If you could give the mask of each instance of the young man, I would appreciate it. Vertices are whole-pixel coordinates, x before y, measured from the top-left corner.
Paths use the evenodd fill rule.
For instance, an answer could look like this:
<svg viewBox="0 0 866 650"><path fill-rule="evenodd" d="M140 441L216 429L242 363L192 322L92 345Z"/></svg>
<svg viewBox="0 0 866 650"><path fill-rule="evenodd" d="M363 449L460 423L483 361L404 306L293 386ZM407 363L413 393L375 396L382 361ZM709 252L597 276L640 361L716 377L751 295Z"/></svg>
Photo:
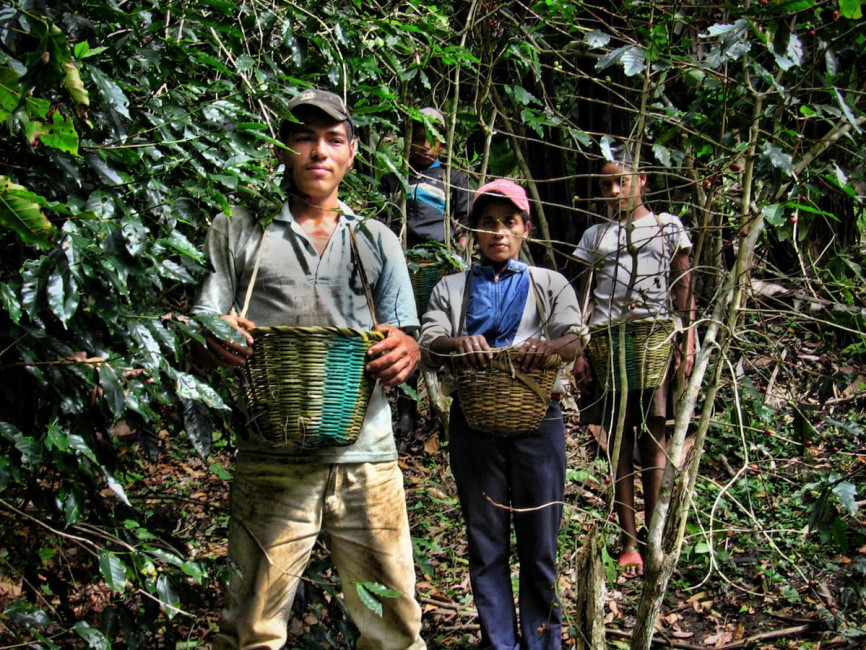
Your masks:
<svg viewBox="0 0 866 650"><path fill-rule="evenodd" d="M471 191L467 175L452 168L448 184L445 178L445 169L440 160L444 144L428 131L424 123L417 121L412 124L412 141L409 160L410 174L406 182L408 189L406 196L406 233L407 249L430 241L445 242L446 196L450 189L451 238L460 249L464 248L467 238L465 229L471 200ZM405 185L395 173L388 173L381 180L381 191L388 197L391 208L387 213L392 228L398 235L402 227L402 219L395 208L400 205ZM445 119L441 112L431 107L427 107L420 110L431 125L444 133Z"/></svg>
<svg viewBox="0 0 866 650"><path fill-rule="evenodd" d="M645 201L647 175L636 170L630 149L618 144L610 149L614 159L604 161L600 167L599 187L607 209L607 221L591 226L583 235L573 255L585 266L580 278L580 295L591 299L590 324L599 328L592 336L617 336L616 325L624 321L649 321L687 316L690 323L695 322L695 304L690 288L690 258L692 243L680 219L664 212L656 214ZM646 527L650 525L667 462L667 437L664 424L672 412L671 373L658 388L644 389L629 387L615 483L615 508L623 531L621 551L618 562L627 578L643 576L644 562L638 546L634 491L635 470L633 452L636 441L640 456ZM578 387L589 392L597 405L587 419L602 426L612 451L619 417L620 396L618 391L604 392L604 377L594 377L585 357L574 364ZM690 375L694 359L695 331L691 326L686 331L685 377ZM670 368L673 372L681 361L676 356Z"/></svg>
<svg viewBox="0 0 866 650"><path fill-rule="evenodd" d="M556 592L557 537L561 519L566 465L563 422L558 401L552 399L539 429L524 435L497 435L474 430L467 423L457 396L452 405L449 457L467 527L470 578L481 629L481 647L503 650L561 648L561 609ZM529 204L522 186L501 178L478 189L470 219L479 247L481 260L468 272L447 276L434 289L423 322L420 340L425 362L438 367L452 354L465 355L476 368L487 366L491 349L510 346L518 350L515 363L526 371L556 353L569 362L582 350L581 340L585 332L575 292L565 277L549 269L530 267L518 259L522 243L530 233ZM510 527L513 520L520 569L519 588L519 629L510 576ZM551 338L544 337L543 315Z"/></svg>
<svg viewBox="0 0 866 650"><path fill-rule="evenodd" d="M289 199L265 229L251 211L241 208L215 218L206 242L214 272L206 279L194 311L220 314L252 344L251 330L258 325L329 326L374 329L351 248L350 227L357 233L358 250L373 293L379 327L387 337L370 349L366 370L378 379L359 438L353 445L300 452L272 445L252 421L238 437L238 454L231 494L230 557L237 569L231 579L215 648L281 648L285 644L291 605L300 579L320 530L328 531L331 556L342 582L346 605L360 633L358 647L400 650L425 648L420 636L420 609L414 598L415 576L403 485L390 423L390 409L381 387L402 383L414 370L420 355L416 341L397 327L416 327L418 322L408 272L397 238L386 227L372 220L362 223L338 197L340 183L353 162L355 150L351 117L342 100L331 92L308 89L285 106L292 117L283 121L280 135L287 148L275 150L289 180ZM379 582L401 594L396 598L382 598L383 615L379 616L362 603L354 584L359 582ZM210 337L207 343L216 363L230 367L245 363L251 349ZM256 276L246 318L228 314L243 301L252 276Z"/></svg>
<svg viewBox="0 0 866 650"><path fill-rule="evenodd" d="M405 229L407 249L429 242L445 243L446 198L450 192L450 214L454 217L451 223L450 236L459 251L464 249L469 235L465 229L469 212L471 193L468 176L452 168L447 185L445 169L439 158L443 150L443 142L430 133L423 122L417 121L412 123L412 141L409 160L410 174L407 181ZM380 190L389 198L389 208L385 213L394 233L400 234L404 225L398 210L404 190L404 184L396 174L388 173L381 180ZM401 393L397 399L397 432L405 435L414 430L417 419L417 404L415 400ZM445 119L441 112L430 106L420 110L429 123L441 132L445 130ZM410 378L409 383L413 388L417 387L417 373Z"/></svg>

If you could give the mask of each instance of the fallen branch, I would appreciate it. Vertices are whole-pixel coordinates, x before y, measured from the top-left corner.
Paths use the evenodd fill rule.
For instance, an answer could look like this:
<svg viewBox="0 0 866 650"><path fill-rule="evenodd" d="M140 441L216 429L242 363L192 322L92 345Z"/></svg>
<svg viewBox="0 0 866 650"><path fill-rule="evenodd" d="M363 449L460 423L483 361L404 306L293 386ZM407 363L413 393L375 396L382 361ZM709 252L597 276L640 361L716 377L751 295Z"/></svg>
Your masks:
<svg viewBox="0 0 866 650"><path fill-rule="evenodd" d="M802 625L762 633L720 646L714 646L714 650L736 650L758 642L781 638L788 639L812 631L814 623ZM707 645L697 645L666 639L652 638L652 646L675 648L682 650L707 650ZM632 633L613 629L605 629L606 635L624 639L632 639Z"/></svg>

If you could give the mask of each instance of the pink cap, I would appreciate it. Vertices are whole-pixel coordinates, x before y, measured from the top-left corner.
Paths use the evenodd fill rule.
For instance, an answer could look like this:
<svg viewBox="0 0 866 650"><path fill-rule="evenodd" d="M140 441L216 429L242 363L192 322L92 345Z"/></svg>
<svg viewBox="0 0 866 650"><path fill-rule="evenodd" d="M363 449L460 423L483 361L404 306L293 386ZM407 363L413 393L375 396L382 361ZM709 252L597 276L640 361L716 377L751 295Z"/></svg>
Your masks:
<svg viewBox="0 0 866 650"><path fill-rule="evenodd" d="M471 219L474 222L477 218L475 207L478 203L480 198L485 195L496 196L500 196L508 199L521 211L530 214L530 208L525 189L516 183L508 179L500 178L484 185L477 190L475 194Z"/></svg>

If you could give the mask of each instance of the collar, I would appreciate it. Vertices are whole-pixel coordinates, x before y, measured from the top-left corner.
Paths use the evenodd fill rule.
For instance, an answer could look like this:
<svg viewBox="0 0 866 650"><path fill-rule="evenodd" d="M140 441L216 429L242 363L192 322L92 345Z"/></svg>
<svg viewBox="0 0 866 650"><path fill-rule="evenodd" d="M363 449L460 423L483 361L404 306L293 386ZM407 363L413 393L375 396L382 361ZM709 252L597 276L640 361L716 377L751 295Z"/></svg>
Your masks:
<svg viewBox="0 0 866 650"><path fill-rule="evenodd" d="M527 269L529 265L521 260L509 259L506 266L500 274L500 277L521 273ZM473 266L473 274L477 276L483 276L492 281L495 276L495 272L493 266L489 265L483 265L477 261Z"/></svg>
<svg viewBox="0 0 866 650"><path fill-rule="evenodd" d="M273 218L274 220L289 223L293 223L295 220L293 215L290 209L288 200L284 202L279 211ZM346 204L343 201L339 200L340 214L345 218L339 220L338 223L345 221L352 221L357 220L357 217L352 209Z"/></svg>

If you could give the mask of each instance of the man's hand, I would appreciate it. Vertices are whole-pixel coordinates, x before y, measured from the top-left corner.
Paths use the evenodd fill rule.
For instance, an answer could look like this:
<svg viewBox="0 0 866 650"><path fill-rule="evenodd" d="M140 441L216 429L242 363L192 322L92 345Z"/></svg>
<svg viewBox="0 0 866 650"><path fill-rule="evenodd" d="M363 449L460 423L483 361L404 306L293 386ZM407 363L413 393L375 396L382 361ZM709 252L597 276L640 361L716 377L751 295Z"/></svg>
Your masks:
<svg viewBox="0 0 866 650"><path fill-rule="evenodd" d="M370 348L367 353L370 360L365 366L365 370L377 378L383 386L396 386L406 381L412 374L420 359L420 350L416 340L392 324L379 324L373 330L386 333L386 338Z"/></svg>
<svg viewBox="0 0 866 650"><path fill-rule="evenodd" d="M239 332L247 342L247 346L240 345L230 341L221 340L208 331L205 336L208 349L214 363L220 367L233 368L244 364L253 352L251 348L253 342L253 338L249 330L255 329L256 325L251 320L238 316L224 315L220 317Z"/></svg>

